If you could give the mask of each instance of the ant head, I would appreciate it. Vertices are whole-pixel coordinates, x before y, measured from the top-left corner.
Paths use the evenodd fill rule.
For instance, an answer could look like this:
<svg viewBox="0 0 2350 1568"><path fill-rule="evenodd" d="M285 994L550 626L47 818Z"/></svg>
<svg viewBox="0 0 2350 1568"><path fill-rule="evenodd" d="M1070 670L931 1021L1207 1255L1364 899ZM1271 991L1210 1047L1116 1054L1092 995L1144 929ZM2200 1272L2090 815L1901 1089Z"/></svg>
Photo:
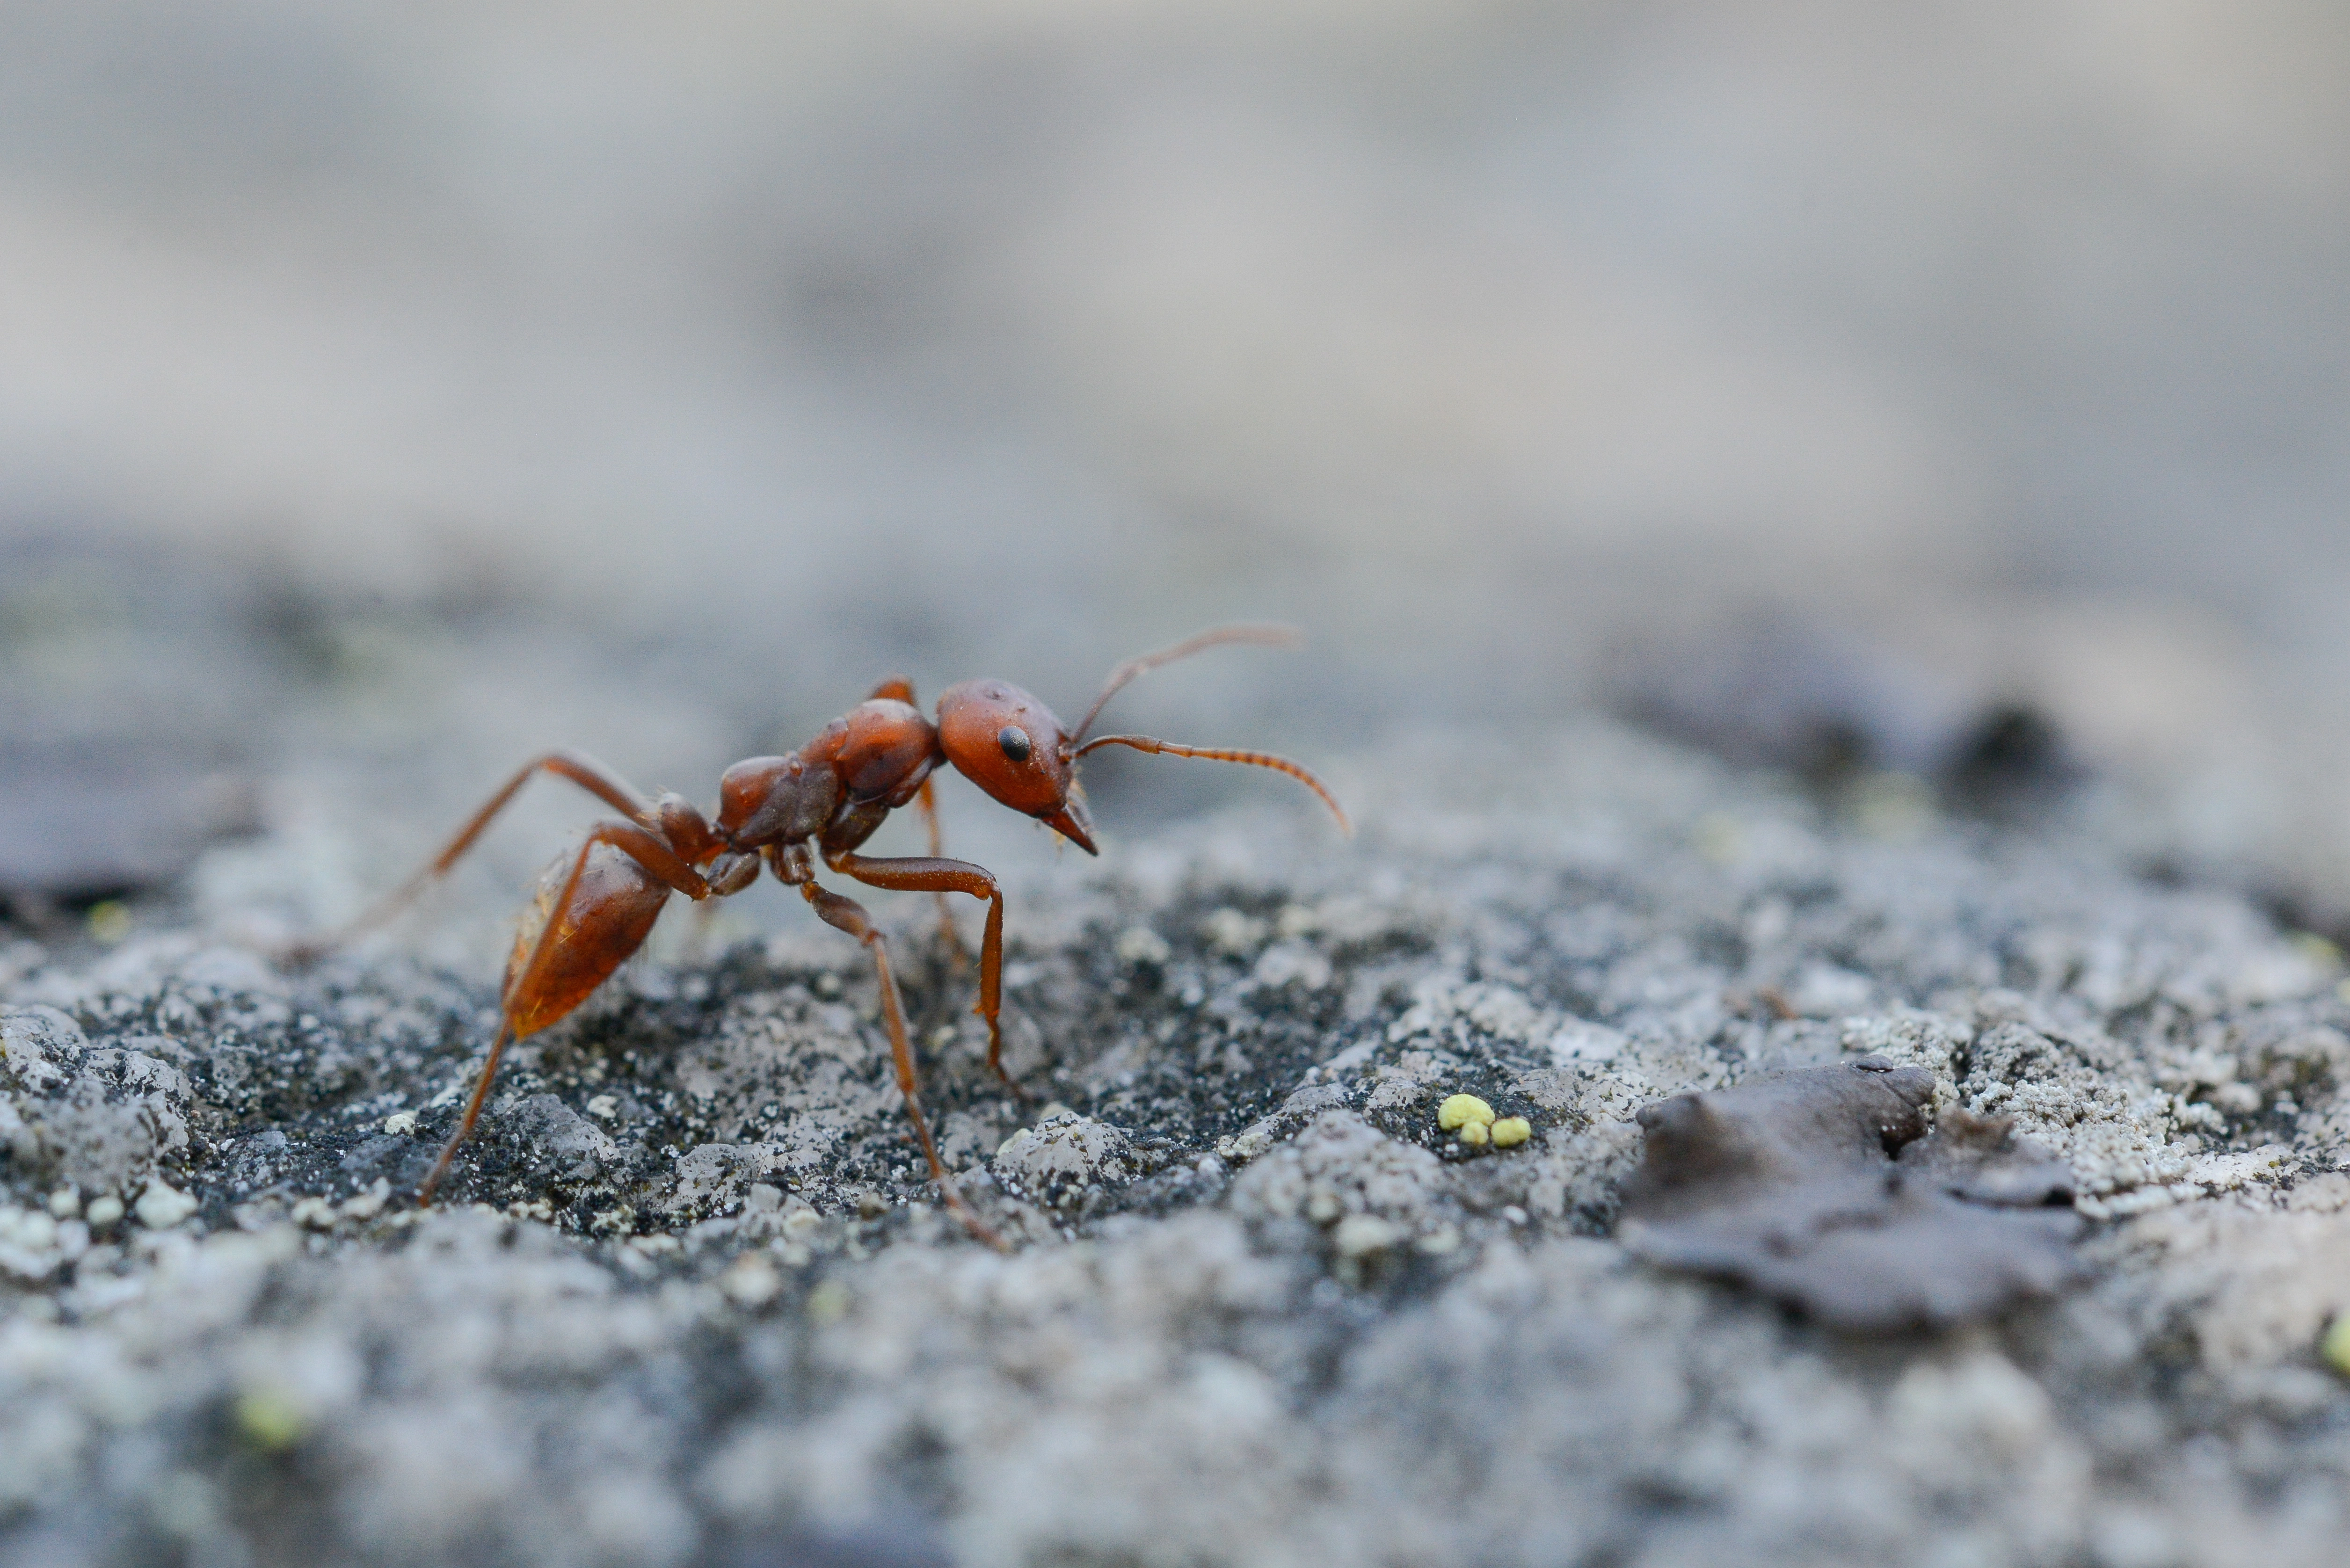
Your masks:
<svg viewBox="0 0 2350 1568"><path fill-rule="evenodd" d="M1075 747L1057 718L1037 697L1003 680L980 680L954 685L941 695L937 707L939 742L950 763L992 797L1014 810L1041 820L1090 855L1097 853L1082 796L1073 794Z"/></svg>

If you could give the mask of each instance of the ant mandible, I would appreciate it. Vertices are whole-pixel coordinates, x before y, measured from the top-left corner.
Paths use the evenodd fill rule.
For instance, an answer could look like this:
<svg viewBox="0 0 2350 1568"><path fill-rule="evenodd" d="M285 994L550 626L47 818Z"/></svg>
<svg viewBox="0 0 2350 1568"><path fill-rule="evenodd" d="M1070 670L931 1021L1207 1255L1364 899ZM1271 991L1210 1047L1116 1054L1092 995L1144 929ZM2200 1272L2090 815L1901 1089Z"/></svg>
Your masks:
<svg viewBox="0 0 2350 1568"><path fill-rule="evenodd" d="M980 866L941 857L932 774L947 763L1002 805L1039 820L1088 854L1097 854L1076 767L1084 755L1105 745L1270 768L1295 778L1318 795L1350 836L1352 827L1334 794L1305 767L1265 753L1180 745L1139 734L1085 738L1110 697L1140 674L1214 645L1242 642L1295 647L1297 634L1281 626L1224 626L1118 665L1075 731L1066 730L1041 701L1014 684L985 679L956 684L940 697L935 725L916 709L911 680L894 675L793 755L744 759L721 775L716 823L675 793L649 801L608 769L576 751L551 752L524 765L415 877L312 953L388 920L452 867L531 777L544 771L578 784L624 815L598 824L546 868L504 967L499 1029L462 1118L420 1191L420 1205L430 1198L478 1120L507 1044L548 1028L573 1012L640 946L673 892L699 902L747 889L764 863L782 884L797 888L820 919L862 941L875 962L898 1087L933 1179L946 1203L975 1236L1000 1248L1003 1241L970 1210L938 1155L919 1095L915 1064L884 936L859 904L816 883L817 864L869 888L936 893L947 936L960 952L945 896L960 892L987 902L975 1011L988 1025L988 1068L1018 1093L999 1060L1003 898L994 877ZM857 852L893 809L918 803L930 834L929 857L871 857Z"/></svg>

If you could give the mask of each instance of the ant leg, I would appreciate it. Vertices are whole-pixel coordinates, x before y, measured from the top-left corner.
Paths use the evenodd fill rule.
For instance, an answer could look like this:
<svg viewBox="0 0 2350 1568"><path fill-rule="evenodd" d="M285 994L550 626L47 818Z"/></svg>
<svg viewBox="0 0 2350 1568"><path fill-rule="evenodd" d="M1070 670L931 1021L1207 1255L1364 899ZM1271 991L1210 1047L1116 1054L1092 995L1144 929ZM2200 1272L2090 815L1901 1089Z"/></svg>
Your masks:
<svg viewBox="0 0 2350 1568"><path fill-rule="evenodd" d="M936 805L934 775L925 777L915 798L927 831L930 856L936 859L943 856L941 833ZM962 942L946 893L941 892L936 896L941 929L953 966L959 970L968 960L968 952ZM915 688L910 677L894 675L886 678L869 693L868 700L894 700L916 706Z"/></svg>
<svg viewBox="0 0 2350 1568"><path fill-rule="evenodd" d="M886 940L859 904L809 881L800 884L802 893L822 919L864 942L876 962L885 1023L889 1035L896 1079L920 1144L927 1158L932 1178L946 1203L973 1236L1000 1251L1009 1251L1007 1244L968 1207L936 1151L920 1101L913 1055L906 1028L901 1001L888 959Z"/></svg>
<svg viewBox="0 0 2350 1568"><path fill-rule="evenodd" d="M915 799L927 831L930 857L933 859L942 858L942 837L935 800L935 774L925 778ZM942 933L954 968L959 971L968 962L969 954L961 940L946 891L941 890L935 895Z"/></svg>
<svg viewBox="0 0 2350 1568"><path fill-rule="evenodd" d="M524 765L471 817L440 853L393 891L339 929L321 938L291 945L286 955L296 962L310 961L389 922L411 904L468 851L495 816L536 773L548 772L578 784L640 825L651 825L651 807L632 787L608 768L582 753L566 750L545 753Z"/></svg>
<svg viewBox="0 0 2350 1568"><path fill-rule="evenodd" d="M672 891L702 900L712 892L705 879L658 836L633 824L607 822L590 830L558 884L549 875L534 910L537 929L525 925L509 961L499 1030L459 1126L446 1144L420 1192L420 1206L425 1205L478 1120L507 1044L540 1032L568 1014L639 947ZM590 870L592 852L601 844L620 851L626 860L599 862Z"/></svg>
<svg viewBox="0 0 2350 1568"><path fill-rule="evenodd" d="M507 1044L514 1038L510 1022L503 1016L496 1036L456 1131L446 1141L433 1167L419 1190L418 1208L428 1207L438 1184L449 1169L456 1151L471 1133L480 1115Z"/></svg>
<svg viewBox="0 0 2350 1568"><path fill-rule="evenodd" d="M980 961L980 996L974 1011L986 1021L990 1038L988 1066L993 1073L1024 1100L1028 1097L1002 1067L1000 1019L1003 898L991 872L972 863L944 858L877 858L848 853L830 858L831 868L867 885L892 890L935 891L942 900L949 892L960 892L989 901Z"/></svg>

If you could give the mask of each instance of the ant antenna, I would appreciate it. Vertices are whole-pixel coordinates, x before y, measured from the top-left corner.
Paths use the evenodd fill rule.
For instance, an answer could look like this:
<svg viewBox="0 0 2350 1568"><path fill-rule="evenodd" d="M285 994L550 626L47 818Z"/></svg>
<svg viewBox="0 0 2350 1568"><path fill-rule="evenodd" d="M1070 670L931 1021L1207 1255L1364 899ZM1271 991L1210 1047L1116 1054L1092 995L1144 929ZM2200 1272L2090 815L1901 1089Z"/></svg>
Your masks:
<svg viewBox="0 0 2350 1568"><path fill-rule="evenodd" d="M1117 744L1149 753L1239 763L1268 768L1296 779L1317 794L1336 818L1343 834L1351 839L1354 831L1350 820L1333 794L1313 773L1297 763L1272 754L1243 750L1191 747L1141 735L1118 734L1098 738L1076 749L1073 761L1099 747Z"/></svg>
<svg viewBox="0 0 2350 1568"><path fill-rule="evenodd" d="M1167 648L1127 660L1112 670L1102 691L1070 737L1071 746L1080 745L1098 714L1115 693L1143 673L1213 646L1230 643L1248 643L1292 649L1303 646L1303 636L1294 626L1268 623L1244 623L1211 628ZM1257 760L1254 753L1234 753L1220 760ZM1133 743L1133 738L1120 737L1125 743ZM1208 755L1203 753L1184 753L1188 754Z"/></svg>

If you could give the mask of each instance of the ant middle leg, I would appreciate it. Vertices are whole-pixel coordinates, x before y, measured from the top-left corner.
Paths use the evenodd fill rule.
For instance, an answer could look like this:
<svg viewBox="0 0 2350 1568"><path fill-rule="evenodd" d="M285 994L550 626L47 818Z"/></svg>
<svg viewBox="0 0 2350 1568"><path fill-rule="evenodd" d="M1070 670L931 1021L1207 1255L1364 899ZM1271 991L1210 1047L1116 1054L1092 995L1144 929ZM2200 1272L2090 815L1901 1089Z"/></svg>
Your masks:
<svg viewBox="0 0 2350 1568"><path fill-rule="evenodd" d="M502 995L500 1027L463 1115L420 1191L419 1204L426 1204L480 1116L507 1044L548 1028L573 1011L640 946L672 892L704 900L712 892L705 879L660 836L632 823L606 822L592 828L577 852L552 864L510 955ZM568 868L558 880L555 874L568 858Z"/></svg>
<svg viewBox="0 0 2350 1568"><path fill-rule="evenodd" d="M992 873L974 864L948 858L869 857L848 852L828 858L832 868L864 884L890 890L935 891L942 901L948 893L958 892L988 901L980 961L979 998L974 1011L985 1020L989 1034L988 1065L991 1072L1024 1100L1029 1097L1001 1066L1001 979L1003 950L1003 895Z"/></svg>
<svg viewBox="0 0 2350 1568"><path fill-rule="evenodd" d="M1010 1251L1004 1241L970 1209L937 1152L920 1099L913 1054L906 1026L901 999L889 961L886 938L872 923L867 911L856 901L831 892L809 879L799 884L801 892L823 920L864 943L877 967L885 1025L890 1040L894 1073L909 1116L942 1199L972 1235L1001 1252Z"/></svg>

